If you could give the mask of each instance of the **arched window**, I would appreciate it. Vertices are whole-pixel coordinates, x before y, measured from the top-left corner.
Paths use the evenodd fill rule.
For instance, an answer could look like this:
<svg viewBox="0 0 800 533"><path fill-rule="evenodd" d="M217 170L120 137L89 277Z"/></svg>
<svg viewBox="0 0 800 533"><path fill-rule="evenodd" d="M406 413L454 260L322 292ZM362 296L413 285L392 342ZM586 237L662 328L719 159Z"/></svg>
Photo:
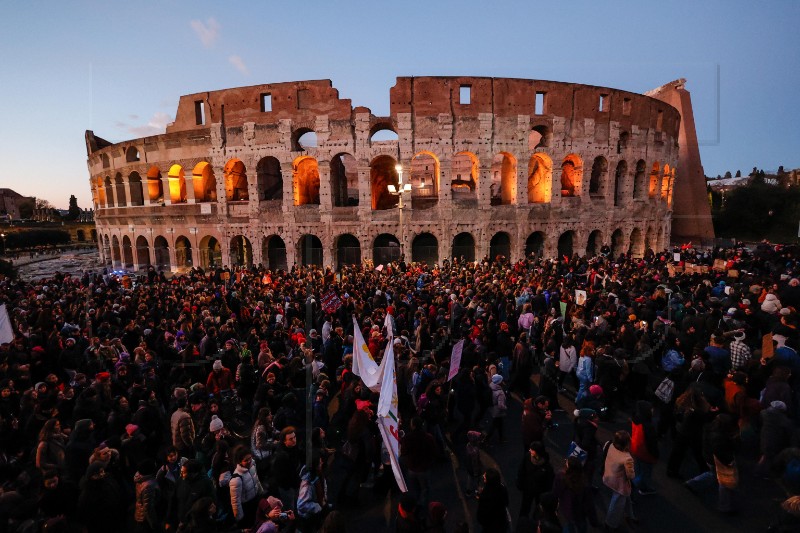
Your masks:
<svg viewBox="0 0 800 533"><path fill-rule="evenodd" d="M530 160L528 168L528 203L547 203L551 201L552 179L552 160L545 153L535 153Z"/></svg>
<svg viewBox="0 0 800 533"><path fill-rule="evenodd" d="M259 200L262 201L282 200L283 196L283 180L280 162L277 158L269 156L261 159L257 165L257 184Z"/></svg>
<svg viewBox="0 0 800 533"><path fill-rule="evenodd" d="M238 159L232 159L226 163L223 171L224 175L226 196L227 201L245 201L249 200L249 196L246 169L242 161Z"/></svg>
<svg viewBox="0 0 800 533"><path fill-rule="evenodd" d="M436 237L430 233L421 233L415 237L412 243L412 262L424 262L430 265L438 264L438 241Z"/></svg>
<svg viewBox="0 0 800 533"><path fill-rule="evenodd" d="M133 172L128 176L130 194L131 196L131 206L140 206L144 205L143 196L142 179L138 172Z"/></svg>
<svg viewBox="0 0 800 533"><path fill-rule="evenodd" d="M186 193L185 174L181 165L175 164L170 167L168 174L168 178L170 201L173 204L182 203L186 203L187 199Z"/></svg>
<svg viewBox="0 0 800 533"><path fill-rule="evenodd" d="M153 204L163 202L163 187L161 174L159 168L153 165L148 171L147 176L148 195L150 203Z"/></svg>
<svg viewBox="0 0 800 533"><path fill-rule="evenodd" d="M122 176L119 172L115 177L114 181L115 183L115 197L117 200L117 207L123 207L127 206L127 202L126 198L125 187Z"/></svg>
<svg viewBox="0 0 800 533"><path fill-rule="evenodd" d="M572 197L581 195L581 190L583 171L582 160L577 154L570 154L562 161L561 174L561 197Z"/></svg>
<svg viewBox="0 0 800 533"><path fill-rule="evenodd" d="M192 169L193 182L193 186L196 202L216 202L217 198L216 182L213 170L211 164L205 161L201 161Z"/></svg>
<svg viewBox="0 0 800 533"><path fill-rule="evenodd" d="M634 199L644 199L647 193L646 178L646 164L644 160L638 160L634 177L634 182L633 195Z"/></svg>
<svg viewBox="0 0 800 533"><path fill-rule="evenodd" d="M320 178L318 164L315 158L308 156L303 156L296 159L293 165L293 177L294 185L295 205L320 205Z"/></svg>
<svg viewBox="0 0 800 533"><path fill-rule="evenodd" d="M624 196L624 191L627 172L627 162L623 160L618 163L615 171L614 192L614 205L618 206L622 205Z"/></svg>
<svg viewBox="0 0 800 533"><path fill-rule="evenodd" d="M502 152L494 156L491 171L492 182L491 183L491 205L510 205L516 202L516 159L509 153Z"/></svg>
<svg viewBox="0 0 800 533"><path fill-rule="evenodd" d="M388 185L398 186L398 177L395 159L390 156L379 156L373 160L370 166L370 181L372 210L382 210L394 208L398 205L398 199L397 195L390 193L388 189Z"/></svg>
<svg viewBox="0 0 800 533"><path fill-rule="evenodd" d="M330 162L330 171L332 202L333 207L358 206L358 179L357 162L353 156L347 153L342 153L333 157Z"/></svg>
<svg viewBox="0 0 800 533"><path fill-rule="evenodd" d="M411 195L412 205L413 209L425 209L433 207L437 204L440 176L440 168L438 158L432 153L427 151L418 153L412 158L410 182L412 186Z"/></svg>
<svg viewBox="0 0 800 533"><path fill-rule="evenodd" d="M606 158L599 156L595 158L593 163L589 189L590 195L604 196L605 192L605 186L608 164Z"/></svg>
<svg viewBox="0 0 800 533"><path fill-rule="evenodd" d="M130 163L134 162L138 162L140 160L139 151L135 146L131 146L126 149L126 162Z"/></svg>

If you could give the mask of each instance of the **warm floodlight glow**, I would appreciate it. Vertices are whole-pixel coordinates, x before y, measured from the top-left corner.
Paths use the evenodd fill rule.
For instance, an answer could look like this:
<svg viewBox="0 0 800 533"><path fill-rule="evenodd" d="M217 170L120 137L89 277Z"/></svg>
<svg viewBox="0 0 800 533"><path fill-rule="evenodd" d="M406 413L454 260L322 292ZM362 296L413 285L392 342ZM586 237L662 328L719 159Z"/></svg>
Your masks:
<svg viewBox="0 0 800 533"><path fill-rule="evenodd" d="M393 184L388 184L387 188L390 193L395 194L397 193L397 189L395 185Z"/></svg>

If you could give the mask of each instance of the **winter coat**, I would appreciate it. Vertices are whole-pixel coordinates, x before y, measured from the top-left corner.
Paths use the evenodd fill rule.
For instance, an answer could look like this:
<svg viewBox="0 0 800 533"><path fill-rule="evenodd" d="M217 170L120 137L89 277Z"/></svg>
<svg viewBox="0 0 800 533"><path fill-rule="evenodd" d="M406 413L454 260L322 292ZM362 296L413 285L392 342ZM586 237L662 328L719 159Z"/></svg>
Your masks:
<svg viewBox="0 0 800 533"><path fill-rule="evenodd" d="M195 428L190 414L182 409L178 409L172 415L171 420L172 444L179 450L186 450L192 448L195 438Z"/></svg>
<svg viewBox="0 0 800 533"><path fill-rule="evenodd" d="M241 520L244 516L243 504L249 502L264 492L257 474L255 464L251 463L249 469L238 464L234 471L229 482L231 505L236 522Z"/></svg>
<svg viewBox="0 0 800 533"><path fill-rule="evenodd" d="M633 458L629 452L618 450L614 445L610 445L608 451L605 463L603 478L603 483L613 491L624 496L630 496L631 492L631 480L635 477L634 468L634 462Z"/></svg>
<svg viewBox="0 0 800 533"><path fill-rule="evenodd" d="M640 461L651 464L656 463L659 456L658 441L656 429L651 421L639 420L635 415L631 422L631 455Z"/></svg>
<svg viewBox="0 0 800 533"><path fill-rule="evenodd" d="M769 459L774 458L778 453L789 445L794 426L791 420L783 410L770 407L760 412L762 425L761 434L761 453Z"/></svg>
<svg viewBox="0 0 800 533"><path fill-rule="evenodd" d="M501 533L508 530L507 508L509 503L508 491L503 484L491 484L485 486L479 496L477 511L477 521L485 531L489 531Z"/></svg>
<svg viewBox="0 0 800 533"><path fill-rule="evenodd" d="M562 372L569 373L575 368L578 360L576 349L572 346L564 347L566 346L561 346L559 350L559 370Z"/></svg>
<svg viewBox="0 0 800 533"><path fill-rule="evenodd" d="M146 522L152 530L157 530L160 522L157 510L158 503L161 496L159 487L154 474L148 475L142 475L138 472L134 475L135 491L135 506L134 517L136 522L141 523Z"/></svg>
<svg viewBox="0 0 800 533"><path fill-rule="evenodd" d="M493 418L505 417L507 413L507 401L506 394L501 385L493 382L489 385L492 392L492 406L490 410L490 413Z"/></svg>
<svg viewBox="0 0 800 533"><path fill-rule="evenodd" d="M526 454L521 463L517 475L517 488L524 493L530 494L537 496L543 493L551 491L555 475L554 471L548 459L540 458L541 462L537 464L532 462Z"/></svg>
<svg viewBox="0 0 800 533"><path fill-rule="evenodd" d="M683 356L677 350L671 349L666 352L662 358L661 363L662 369L666 372L671 372L681 367L685 364L685 360Z"/></svg>
<svg viewBox="0 0 800 533"><path fill-rule="evenodd" d="M769 314L775 315L779 312L782 307L781 303L776 295L768 292L761 306L761 310Z"/></svg>
<svg viewBox="0 0 800 533"><path fill-rule="evenodd" d="M594 379L594 364L592 358L587 356L581 356L578 360L576 374L577 378L582 381L588 382L592 382Z"/></svg>
<svg viewBox="0 0 800 533"><path fill-rule="evenodd" d="M327 484L325 478L316 476L312 478L312 474L305 465L301 472L301 482L298 494L297 509L299 516L303 518L310 518L316 515L322 511L322 503L327 500ZM320 488L322 493L318 494Z"/></svg>
<svg viewBox="0 0 800 533"><path fill-rule="evenodd" d="M192 505L201 498L206 497L216 498L216 489L211 479L201 473L193 473L188 475L185 479L179 479L176 484L174 503L174 512L178 522L187 523ZM169 514L173 515L172 509Z"/></svg>

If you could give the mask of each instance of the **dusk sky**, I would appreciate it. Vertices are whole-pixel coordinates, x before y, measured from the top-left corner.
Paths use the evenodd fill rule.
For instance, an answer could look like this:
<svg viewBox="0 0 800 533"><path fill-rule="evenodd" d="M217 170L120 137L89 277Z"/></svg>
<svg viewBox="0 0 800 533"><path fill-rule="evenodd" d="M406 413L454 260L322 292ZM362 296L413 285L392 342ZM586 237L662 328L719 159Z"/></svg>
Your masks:
<svg viewBox="0 0 800 533"><path fill-rule="evenodd" d="M4 2L0 14L0 106L3 121L0 131L0 186L50 201L56 207L66 208L70 194L76 194L80 208L92 207L83 132L89 129L112 143L162 132L173 119L180 95L223 88L308 79L331 79L341 97L370 108L375 115L389 115L389 92L397 76L464 75L542 79L600 85L642 93L683 76L692 95L702 160L707 176L740 170L746 175L755 165L766 170L800 168L800 1L741 2L534 1L381 1L227 2L177 1L163 2L54 1Z"/></svg>

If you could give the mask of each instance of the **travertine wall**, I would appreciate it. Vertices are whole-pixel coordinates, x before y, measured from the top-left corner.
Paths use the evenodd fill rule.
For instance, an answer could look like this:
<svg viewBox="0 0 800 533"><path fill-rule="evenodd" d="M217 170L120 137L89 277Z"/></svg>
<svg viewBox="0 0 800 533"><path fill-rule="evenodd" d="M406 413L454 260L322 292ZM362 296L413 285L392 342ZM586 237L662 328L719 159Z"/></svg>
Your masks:
<svg viewBox="0 0 800 533"><path fill-rule="evenodd" d="M390 91L390 117L380 117L339 97L329 80L279 83L181 96L175 120L165 134L113 144L86 132L88 162L102 256L117 267L138 269L150 264L174 271L191 265L262 263L276 268L309 261L330 266L363 258L382 262L403 253L407 260L441 261L455 254L478 258L499 253L517 259L533 251L549 256L571 252L594 253L606 242L618 253L630 250L637 255L670 242L673 187L681 182L678 141L681 116L675 108L658 99L614 89L549 81L468 77L401 77ZM400 198L387 190L401 181L413 187ZM396 133L396 140L378 140L382 129ZM316 135L316 143L305 142L310 131Z"/></svg>

